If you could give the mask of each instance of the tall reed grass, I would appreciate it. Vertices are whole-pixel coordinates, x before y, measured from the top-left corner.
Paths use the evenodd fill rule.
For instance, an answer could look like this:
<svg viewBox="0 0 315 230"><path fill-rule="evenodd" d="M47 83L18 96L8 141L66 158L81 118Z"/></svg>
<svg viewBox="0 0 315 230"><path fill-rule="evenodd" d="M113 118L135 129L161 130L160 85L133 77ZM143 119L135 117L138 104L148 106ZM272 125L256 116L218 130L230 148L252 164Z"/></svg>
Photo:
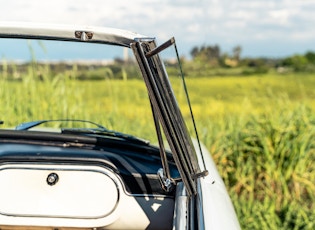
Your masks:
<svg viewBox="0 0 315 230"><path fill-rule="evenodd" d="M243 229L315 229L315 134L315 96L314 92L315 76L259 76L246 78L239 77L187 79L188 86L201 140L209 149L227 186ZM1 120L5 120L5 127L12 127L22 122L31 120L67 118L92 120L109 128L154 140L155 133L145 87L139 80L122 81L105 79L101 81L75 81L76 69L66 73L50 76L49 69L42 67L35 72L31 65L26 75L18 81L8 80L5 71L1 75L0 108ZM184 110L184 117L189 113Z"/></svg>
<svg viewBox="0 0 315 230"><path fill-rule="evenodd" d="M246 119L234 116L226 118L224 122L208 124L213 128L212 134L203 137L209 146L217 165L233 199L242 227L248 229L313 229L315 214L314 210L315 198L315 188L314 184L315 178L315 117L310 109L304 105L300 105L293 109L277 108L281 111L268 112L258 115L251 115Z"/></svg>

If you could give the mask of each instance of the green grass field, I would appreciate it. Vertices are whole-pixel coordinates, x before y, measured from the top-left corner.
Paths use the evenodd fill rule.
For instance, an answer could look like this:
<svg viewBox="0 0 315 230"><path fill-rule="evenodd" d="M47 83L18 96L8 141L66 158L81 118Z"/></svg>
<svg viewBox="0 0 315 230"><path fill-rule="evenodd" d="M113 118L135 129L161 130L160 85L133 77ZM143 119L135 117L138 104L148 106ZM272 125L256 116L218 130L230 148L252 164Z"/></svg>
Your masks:
<svg viewBox="0 0 315 230"><path fill-rule="evenodd" d="M247 77L230 77L188 78L187 83L201 140L211 152L230 194L243 229L315 229L315 89L315 74L298 74L284 75L270 74ZM152 123L151 112L147 100L147 94L143 85L137 79L125 81L121 80L83 81L70 80L61 75L57 75L51 80L36 81L31 77L27 77L22 81L12 81L0 80L1 87L0 94L1 105L0 110L1 118L5 123L5 127L12 127L24 121L42 119L73 118L90 120L121 131L154 139L155 133ZM174 81L175 89L181 83ZM109 97L114 95L117 99L113 100ZM184 109L184 117L189 112ZM183 99L179 96L179 102Z"/></svg>

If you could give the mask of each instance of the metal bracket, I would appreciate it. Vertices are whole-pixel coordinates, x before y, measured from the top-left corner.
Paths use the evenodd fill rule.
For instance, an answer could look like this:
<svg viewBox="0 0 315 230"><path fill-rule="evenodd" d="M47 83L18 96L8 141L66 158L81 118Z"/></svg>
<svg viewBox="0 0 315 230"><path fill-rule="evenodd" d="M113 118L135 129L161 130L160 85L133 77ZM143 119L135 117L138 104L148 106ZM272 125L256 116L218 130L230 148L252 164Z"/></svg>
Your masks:
<svg viewBox="0 0 315 230"><path fill-rule="evenodd" d="M93 37L93 32L87 31L75 31L75 38L82 40L80 41L84 41L91 40Z"/></svg>
<svg viewBox="0 0 315 230"><path fill-rule="evenodd" d="M195 179L201 177L205 177L209 174L208 170L204 170L204 171L197 173L191 176Z"/></svg>
<svg viewBox="0 0 315 230"><path fill-rule="evenodd" d="M161 45L152 50L145 54L146 58L149 58L158 53L169 47L175 43L175 38L173 37Z"/></svg>
<svg viewBox="0 0 315 230"><path fill-rule="evenodd" d="M169 192L170 192L174 189L175 185L175 182L170 178L165 177L163 168L160 168L157 173L158 176L162 187L164 191Z"/></svg>

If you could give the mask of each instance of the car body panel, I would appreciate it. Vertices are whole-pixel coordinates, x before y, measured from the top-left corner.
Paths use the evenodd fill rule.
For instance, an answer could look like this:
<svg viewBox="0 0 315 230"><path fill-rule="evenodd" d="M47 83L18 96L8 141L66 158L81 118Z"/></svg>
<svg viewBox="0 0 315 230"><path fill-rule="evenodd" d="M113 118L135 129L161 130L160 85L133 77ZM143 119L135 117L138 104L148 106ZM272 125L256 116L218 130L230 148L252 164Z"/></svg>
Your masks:
<svg viewBox="0 0 315 230"><path fill-rule="evenodd" d="M202 154L207 168L209 172L208 176L200 178L200 192L202 196L201 200L204 218L203 217L204 225L204 229L231 229L235 230L240 229L239 223L232 203L227 191L224 183L221 177L218 172L217 168L209 152L203 144L201 144L202 153L197 150L198 162L199 162L201 168L203 165L201 154ZM198 143L194 142L197 149Z"/></svg>

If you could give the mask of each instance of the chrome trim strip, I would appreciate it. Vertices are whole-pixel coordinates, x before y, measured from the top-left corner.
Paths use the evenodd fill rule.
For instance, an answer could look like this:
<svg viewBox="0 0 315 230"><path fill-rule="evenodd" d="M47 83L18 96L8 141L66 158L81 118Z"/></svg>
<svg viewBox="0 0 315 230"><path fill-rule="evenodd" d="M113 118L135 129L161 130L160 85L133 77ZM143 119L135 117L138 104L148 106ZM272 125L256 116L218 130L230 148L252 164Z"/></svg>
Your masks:
<svg viewBox="0 0 315 230"><path fill-rule="evenodd" d="M104 43L117 45L121 46L130 47L130 44L136 40L143 39L152 39L152 38L136 33L125 30L103 27L79 26L74 26L59 24L44 24L36 23L14 22L0 22L0 37L9 38L30 38L39 39L56 40L75 41L79 42L100 43ZM82 39L82 37L78 37L78 33L83 34L83 31L87 36ZM89 39L84 39L87 37Z"/></svg>

